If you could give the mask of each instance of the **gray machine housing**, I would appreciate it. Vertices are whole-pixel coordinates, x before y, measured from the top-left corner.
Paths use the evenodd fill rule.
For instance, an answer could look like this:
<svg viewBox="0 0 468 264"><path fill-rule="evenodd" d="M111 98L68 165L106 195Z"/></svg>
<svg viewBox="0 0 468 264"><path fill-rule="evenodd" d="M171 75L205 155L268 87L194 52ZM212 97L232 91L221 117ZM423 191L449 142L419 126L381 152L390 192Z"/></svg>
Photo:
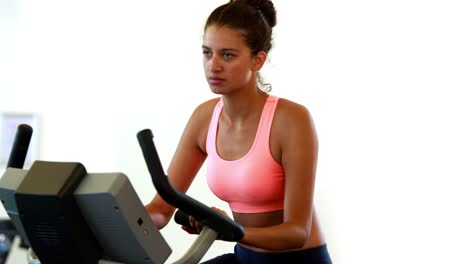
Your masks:
<svg viewBox="0 0 468 264"><path fill-rule="evenodd" d="M30 244L25 231L19 215L15 198L15 194L17 189L26 175L28 171L26 170L14 168L7 168L2 178L0 178L0 199L6 211L14 225L17 231L21 238L25 241L27 245L31 245Z"/></svg>
<svg viewBox="0 0 468 264"><path fill-rule="evenodd" d="M127 176L121 173L88 173L81 182L75 191L74 196L83 216L103 250L105 255L103 259L124 263L152 263L157 264L164 263L172 252L170 248L151 219L131 184ZM21 237L28 243L28 239L19 216L14 195L28 171L14 168L8 168L0 180L0 199L3 205Z"/></svg>
<svg viewBox="0 0 468 264"><path fill-rule="evenodd" d="M172 252L169 246L160 233L147 212L131 184L127 176L121 173L91 173L86 176L74 193L77 203L85 219L108 258L112 260L127 263L152 263L157 264L165 262Z"/></svg>

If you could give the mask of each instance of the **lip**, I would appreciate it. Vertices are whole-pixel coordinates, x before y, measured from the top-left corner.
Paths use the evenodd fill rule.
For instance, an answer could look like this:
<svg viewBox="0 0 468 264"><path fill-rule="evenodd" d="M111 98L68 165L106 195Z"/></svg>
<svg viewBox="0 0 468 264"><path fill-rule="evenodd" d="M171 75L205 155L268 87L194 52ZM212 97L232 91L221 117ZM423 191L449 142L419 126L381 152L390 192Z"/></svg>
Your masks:
<svg viewBox="0 0 468 264"><path fill-rule="evenodd" d="M209 83L215 85L219 84L224 81L224 79L216 77L212 77L208 78Z"/></svg>

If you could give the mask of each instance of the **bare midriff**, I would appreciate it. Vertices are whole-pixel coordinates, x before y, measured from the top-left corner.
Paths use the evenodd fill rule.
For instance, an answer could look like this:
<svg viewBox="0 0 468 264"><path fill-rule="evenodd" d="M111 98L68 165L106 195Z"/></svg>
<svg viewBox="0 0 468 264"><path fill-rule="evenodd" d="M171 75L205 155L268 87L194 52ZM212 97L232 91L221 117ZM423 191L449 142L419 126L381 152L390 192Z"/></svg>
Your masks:
<svg viewBox="0 0 468 264"><path fill-rule="evenodd" d="M274 226L275 225L279 225L283 223L283 209L278 211L267 212L257 213L241 213L233 212L234 220L240 224L245 227L257 227L257 228ZM307 241L302 248L292 250L278 251L273 251L276 252L283 252L300 250L312 248L322 245L325 243L324 237L321 231L314 209L313 213L311 230ZM273 252L268 250L267 250L239 243L243 246L252 250L259 252Z"/></svg>

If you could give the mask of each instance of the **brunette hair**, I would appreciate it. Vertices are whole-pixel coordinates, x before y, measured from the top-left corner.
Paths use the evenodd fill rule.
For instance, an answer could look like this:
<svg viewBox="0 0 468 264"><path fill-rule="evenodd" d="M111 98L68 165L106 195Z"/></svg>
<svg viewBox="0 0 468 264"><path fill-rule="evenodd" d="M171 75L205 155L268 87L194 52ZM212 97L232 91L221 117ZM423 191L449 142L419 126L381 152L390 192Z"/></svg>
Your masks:
<svg viewBox="0 0 468 264"><path fill-rule="evenodd" d="M238 29L244 32L244 36L247 44L254 55L261 51L268 53L272 46L272 30L276 23L276 11L273 3L269 0L231 0L231 1L215 9L209 16L205 25L205 31L210 25L225 26L234 29Z"/></svg>

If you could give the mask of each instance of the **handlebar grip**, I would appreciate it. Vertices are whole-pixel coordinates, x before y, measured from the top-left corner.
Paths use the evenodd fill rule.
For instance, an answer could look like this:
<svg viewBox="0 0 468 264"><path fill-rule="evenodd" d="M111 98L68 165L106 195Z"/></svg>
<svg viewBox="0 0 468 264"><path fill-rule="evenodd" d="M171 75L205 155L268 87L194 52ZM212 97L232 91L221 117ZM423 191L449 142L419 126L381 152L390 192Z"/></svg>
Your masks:
<svg viewBox="0 0 468 264"><path fill-rule="evenodd" d="M25 124L20 124L17 129L14 141L12 147L7 165L7 167L22 169L24 165L30 142L32 135L33 130L29 125Z"/></svg>
<svg viewBox="0 0 468 264"><path fill-rule="evenodd" d="M191 224L189 220L189 215L184 212L181 210L177 210L175 214L174 219L177 224L191 228L194 228Z"/></svg>

